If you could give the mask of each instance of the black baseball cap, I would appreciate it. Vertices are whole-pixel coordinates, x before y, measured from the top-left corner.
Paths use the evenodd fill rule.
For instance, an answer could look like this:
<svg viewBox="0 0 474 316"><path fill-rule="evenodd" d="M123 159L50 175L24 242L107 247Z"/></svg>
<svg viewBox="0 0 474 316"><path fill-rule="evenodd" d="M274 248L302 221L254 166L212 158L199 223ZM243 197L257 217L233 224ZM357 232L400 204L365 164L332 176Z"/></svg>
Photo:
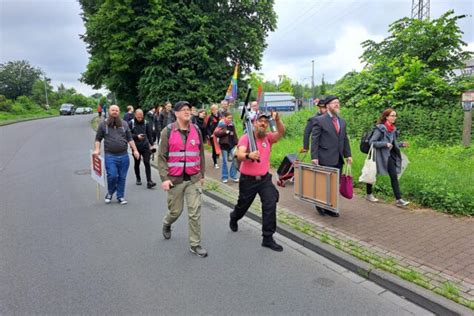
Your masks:
<svg viewBox="0 0 474 316"><path fill-rule="evenodd" d="M174 111L176 112L180 111L183 107L188 106L186 107L191 108L191 106L189 102L187 101L178 101L174 106Z"/></svg>

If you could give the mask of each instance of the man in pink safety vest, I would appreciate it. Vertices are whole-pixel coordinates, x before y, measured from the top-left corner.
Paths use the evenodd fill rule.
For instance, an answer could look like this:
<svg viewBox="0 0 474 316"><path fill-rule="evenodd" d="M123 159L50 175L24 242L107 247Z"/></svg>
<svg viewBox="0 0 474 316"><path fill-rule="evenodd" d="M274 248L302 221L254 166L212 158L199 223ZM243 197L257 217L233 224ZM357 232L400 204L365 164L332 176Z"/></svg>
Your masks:
<svg viewBox="0 0 474 316"><path fill-rule="evenodd" d="M168 211L163 220L163 235L165 239L171 239L171 225L178 219L182 212L184 207L184 201L186 200L188 212L188 219L190 251L195 254L201 257L207 257L207 251L200 245L201 241L201 219L202 187L204 179L205 165L203 144L203 140L198 127L191 123L191 105L186 101L180 101L175 104L174 110L176 117L176 121L163 128L161 132L158 154L158 167L162 183L162 189L168 193L167 204L168 202Z"/></svg>

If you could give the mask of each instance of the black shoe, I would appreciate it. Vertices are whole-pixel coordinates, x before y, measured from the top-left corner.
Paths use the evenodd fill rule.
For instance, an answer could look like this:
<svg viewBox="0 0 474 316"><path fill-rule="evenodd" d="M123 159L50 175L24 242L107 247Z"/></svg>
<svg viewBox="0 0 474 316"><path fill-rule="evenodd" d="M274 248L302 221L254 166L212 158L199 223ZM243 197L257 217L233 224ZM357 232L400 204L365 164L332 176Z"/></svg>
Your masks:
<svg viewBox="0 0 474 316"><path fill-rule="evenodd" d="M331 211L325 210L325 213L330 216L333 217L338 217L340 216L339 213L336 213Z"/></svg>
<svg viewBox="0 0 474 316"><path fill-rule="evenodd" d="M142 185L142 184L141 180L137 180L136 183L136 185Z"/></svg>
<svg viewBox="0 0 474 316"><path fill-rule="evenodd" d="M169 225L163 224L163 227L162 232L165 239L170 239L171 237L171 226Z"/></svg>
<svg viewBox="0 0 474 316"><path fill-rule="evenodd" d="M147 188L150 189L156 186L156 183L152 181L148 181L147 184Z"/></svg>
<svg viewBox="0 0 474 316"><path fill-rule="evenodd" d="M315 207L318 212L320 216L325 216L326 214L324 210L325 209L323 209L320 207L317 206Z"/></svg>
<svg viewBox="0 0 474 316"><path fill-rule="evenodd" d="M231 218L229 222L229 226L231 230L231 231L236 232L238 231L238 225L237 220Z"/></svg>
<svg viewBox="0 0 474 316"><path fill-rule="evenodd" d="M275 242L273 239L273 238L268 239L264 238L261 245L264 247L266 247L278 252L282 252L283 251L283 247Z"/></svg>

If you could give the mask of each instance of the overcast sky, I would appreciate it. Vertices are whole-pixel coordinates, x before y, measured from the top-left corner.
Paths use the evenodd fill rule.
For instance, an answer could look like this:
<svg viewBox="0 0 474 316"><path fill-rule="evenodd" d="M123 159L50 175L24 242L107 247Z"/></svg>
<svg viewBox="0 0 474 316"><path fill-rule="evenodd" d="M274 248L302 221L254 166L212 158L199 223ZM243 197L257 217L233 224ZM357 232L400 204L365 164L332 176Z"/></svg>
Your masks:
<svg viewBox="0 0 474 316"><path fill-rule="evenodd" d="M380 40L387 36L388 25L395 20L411 13L412 0L306 0L275 0L275 10L278 16L278 29L267 38L268 46L264 53L262 72L267 80L278 80L278 75L285 74L295 81L311 84L311 61L315 60L315 84L319 84L323 73L327 82L333 82L349 71L362 69L358 58L362 52L360 43L367 39ZM24 59L45 71L55 87L63 82L67 87L73 87L88 96L94 92L92 88L78 81L88 62L88 54L84 44L78 36L85 32L78 2L74 0L0 0L0 63ZM454 9L456 14L469 14L460 26L464 33L463 40L469 44L469 50L474 51L474 0L431 0L431 18L436 18L449 9Z"/></svg>

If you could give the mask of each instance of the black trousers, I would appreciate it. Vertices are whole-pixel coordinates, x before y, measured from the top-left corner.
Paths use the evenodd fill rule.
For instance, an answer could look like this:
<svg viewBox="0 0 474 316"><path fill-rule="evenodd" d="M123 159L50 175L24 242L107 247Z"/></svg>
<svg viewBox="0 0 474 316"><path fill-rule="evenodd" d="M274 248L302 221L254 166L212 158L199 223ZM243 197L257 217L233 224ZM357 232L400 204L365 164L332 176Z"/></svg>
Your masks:
<svg viewBox="0 0 474 316"><path fill-rule="evenodd" d="M236 220L240 220L245 214L253 202L257 194L260 196L262 207L262 236L267 238L272 236L276 230L276 206L279 199L279 193L278 191L272 182L272 176L268 172L267 175L263 176L260 180L255 177L241 174L239 182L239 195L237 204L234 208L230 215L231 219Z"/></svg>
<svg viewBox="0 0 474 316"><path fill-rule="evenodd" d="M145 166L145 171L147 182L153 181L151 179L151 170L150 161L151 153L149 149L137 149L140 154L140 156L138 160L134 157L134 169L136 177L137 180L141 180L140 171L140 166L141 158L143 158L143 162Z"/></svg>
<svg viewBox="0 0 474 316"><path fill-rule="evenodd" d="M402 198L401 197L401 192L399 186L398 176L396 170L396 166L395 159L390 156L388 160L388 163L387 170L390 177L392 189L394 193L394 195L397 200ZM373 185L371 184L367 184L366 189L367 194L372 194L373 190Z"/></svg>
<svg viewBox="0 0 474 316"><path fill-rule="evenodd" d="M214 165L218 164L218 160L219 156L216 152L216 150L214 142L212 136L210 140L211 144L212 152L212 157Z"/></svg>

